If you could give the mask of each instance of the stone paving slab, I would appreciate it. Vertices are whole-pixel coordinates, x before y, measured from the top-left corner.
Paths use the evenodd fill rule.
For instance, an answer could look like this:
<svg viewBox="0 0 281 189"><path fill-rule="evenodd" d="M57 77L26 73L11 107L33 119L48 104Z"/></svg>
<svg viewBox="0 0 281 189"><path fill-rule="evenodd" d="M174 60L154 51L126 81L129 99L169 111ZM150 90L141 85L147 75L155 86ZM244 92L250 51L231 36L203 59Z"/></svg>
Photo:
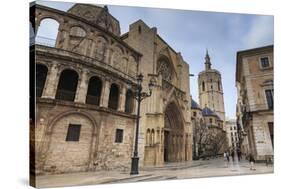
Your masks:
<svg viewBox="0 0 281 189"><path fill-rule="evenodd" d="M151 167L145 168L141 170L139 175L130 175L129 172L106 171L77 173L54 175L50 175L38 176L36 180L37 182L37 187L42 187L40 188L49 187L73 186L82 185L105 184L134 182L151 181L178 179L202 178L207 177L232 176L255 174L260 174L273 173L273 166L267 166L264 164L255 164L256 171L250 170L250 165L248 161L234 162L229 163L228 167L225 167L225 162L221 159L211 159L213 160L198 161L179 163L166 164L162 166L155 167L154 169Z"/></svg>

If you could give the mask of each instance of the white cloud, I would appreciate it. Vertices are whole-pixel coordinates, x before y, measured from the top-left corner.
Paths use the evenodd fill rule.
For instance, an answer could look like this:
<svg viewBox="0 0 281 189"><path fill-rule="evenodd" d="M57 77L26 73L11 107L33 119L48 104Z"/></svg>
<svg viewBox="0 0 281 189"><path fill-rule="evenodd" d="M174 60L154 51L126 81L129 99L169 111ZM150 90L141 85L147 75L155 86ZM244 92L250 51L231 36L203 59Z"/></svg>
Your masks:
<svg viewBox="0 0 281 189"><path fill-rule="evenodd" d="M273 44L274 40L274 29L273 16L258 16L253 22L250 30L246 36L244 41L247 48L254 48L267 45Z"/></svg>

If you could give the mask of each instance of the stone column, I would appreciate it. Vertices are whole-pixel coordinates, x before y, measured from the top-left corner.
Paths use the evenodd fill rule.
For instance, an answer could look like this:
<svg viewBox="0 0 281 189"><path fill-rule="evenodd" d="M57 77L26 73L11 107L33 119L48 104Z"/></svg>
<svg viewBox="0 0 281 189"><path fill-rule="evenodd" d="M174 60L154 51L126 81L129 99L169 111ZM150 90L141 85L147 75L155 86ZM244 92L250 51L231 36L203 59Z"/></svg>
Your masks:
<svg viewBox="0 0 281 189"><path fill-rule="evenodd" d="M120 111L124 112L125 110L126 95L126 87L124 86L122 86L119 96L119 98L118 111Z"/></svg>
<svg viewBox="0 0 281 189"><path fill-rule="evenodd" d="M105 79L104 83L102 87L101 97L100 106L103 107L107 108L108 107L108 103L110 90L110 84L109 80Z"/></svg>
<svg viewBox="0 0 281 189"><path fill-rule="evenodd" d="M66 28L68 27L64 24L65 25L61 25L59 28L58 36L57 37L56 46L57 48L61 48L67 50L68 50L69 44L69 28Z"/></svg>
<svg viewBox="0 0 281 189"><path fill-rule="evenodd" d="M83 70L81 77L81 79L76 91L75 100L75 102L81 103L85 103L86 102L86 98L88 86L88 72L85 70Z"/></svg>
<svg viewBox="0 0 281 189"><path fill-rule="evenodd" d="M46 98L55 99L56 91L59 79L59 75L57 63L55 61L54 63L51 67L51 68L48 72L47 78L46 79L45 86L43 91L42 98Z"/></svg>

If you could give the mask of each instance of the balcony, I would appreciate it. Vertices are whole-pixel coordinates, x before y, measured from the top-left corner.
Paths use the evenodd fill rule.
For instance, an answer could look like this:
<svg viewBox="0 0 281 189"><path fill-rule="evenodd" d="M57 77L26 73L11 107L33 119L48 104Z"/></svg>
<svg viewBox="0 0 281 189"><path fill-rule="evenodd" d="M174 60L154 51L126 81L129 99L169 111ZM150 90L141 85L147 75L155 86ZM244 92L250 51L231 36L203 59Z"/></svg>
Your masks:
<svg viewBox="0 0 281 189"><path fill-rule="evenodd" d="M251 105L246 105L243 109L243 115L245 111L246 112L250 112L263 111L269 111L267 110L271 111L273 110L273 106L274 105L270 106L267 104L255 104Z"/></svg>
<svg viewBox="0 0 281 189"><path fill-rule="evenodd" d="M49 47L55 47L56 41L57 40L41 36L36 36L35 40L35 44L37 44Z"/></svg>
<svg viewBox="0 0 281 189"><path fill-rule="evenodd" d="M99 106L100 100L101 99L97 96L87 95L86 100L86 104L90 104Z"/></svg>
<svg viewBox="0 0 281 189"><path fill-rule="evenodd" d="M69 101L74 101L75 97L75 92L66 90L59 89L58 91L57 89L56 98L57 99Z"/></svg>

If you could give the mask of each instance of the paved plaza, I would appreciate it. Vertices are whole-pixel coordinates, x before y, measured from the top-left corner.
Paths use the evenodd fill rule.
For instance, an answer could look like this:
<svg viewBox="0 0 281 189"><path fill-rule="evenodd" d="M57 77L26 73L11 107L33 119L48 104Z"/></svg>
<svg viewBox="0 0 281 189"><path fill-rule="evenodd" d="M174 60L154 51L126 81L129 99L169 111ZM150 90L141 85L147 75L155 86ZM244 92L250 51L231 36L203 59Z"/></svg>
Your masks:
<svg viewBox="0 0 281 189"><path fill-rule="evenodd" d="M258 174L273 173L273 165L268 165L268 166L264 163L259 163L255 164L255 170L250 170L250 163L246 160L232 162L231 160L227 167L222 158L217 158L215 159L194 161L182 163L168 163L163 166L159 167L148 167L141 169L139 175L130 175L129 172L105 171L94 172L65 174L57 175L50 175L38 176L36 180L37 182L37 187L52 187L67 186L84 185L101 184L124 183L133 182L150 181L154 181L176 179L183 179L194 178L207 177L226 176L230 176L252 174Z"/></svg>

